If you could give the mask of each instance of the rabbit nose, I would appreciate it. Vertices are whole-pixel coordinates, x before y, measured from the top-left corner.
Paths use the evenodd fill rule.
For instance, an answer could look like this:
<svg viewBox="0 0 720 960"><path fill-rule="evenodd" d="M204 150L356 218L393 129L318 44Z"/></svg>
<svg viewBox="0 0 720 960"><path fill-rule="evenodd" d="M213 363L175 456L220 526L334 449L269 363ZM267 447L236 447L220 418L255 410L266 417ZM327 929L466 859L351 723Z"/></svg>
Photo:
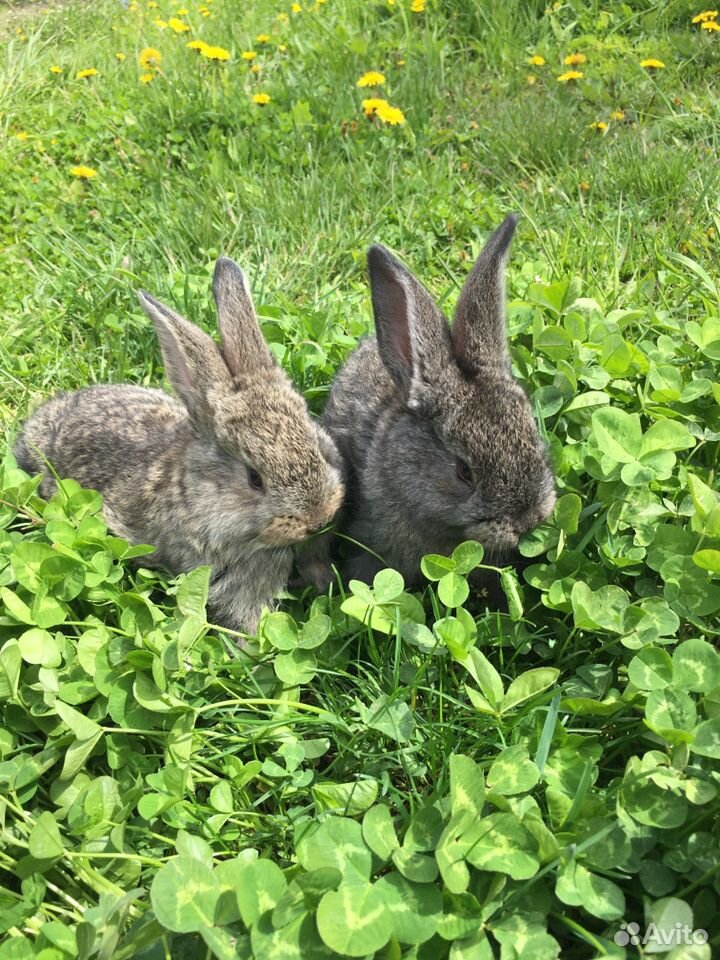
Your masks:
<svg viewBox="0 0 720 960"><path fill-rule="evenodd" d="M307 535L311 535L319 533L326 527L330 521L326 518L320 518L307 523L306 528Z"/></svg>
<svg viewBox="0 0 720 960"><path fill-rule="evenodd" d="M327 499L315 506L316 513L306 520L306 525L307 535L311 535L320 532L331 524L341 505L344 494L344 486L340 485L335 488Z"/></svg>

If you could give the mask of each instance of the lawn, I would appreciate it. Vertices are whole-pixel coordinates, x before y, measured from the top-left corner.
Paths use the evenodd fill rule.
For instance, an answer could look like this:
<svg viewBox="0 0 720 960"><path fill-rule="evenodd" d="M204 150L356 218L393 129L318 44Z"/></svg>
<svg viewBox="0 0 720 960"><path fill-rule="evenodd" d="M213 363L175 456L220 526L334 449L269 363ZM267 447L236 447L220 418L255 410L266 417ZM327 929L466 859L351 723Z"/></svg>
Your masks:
<svg viewBox="0 0 720 960"><path fill-rule="evenodd" d="M35 4L0 12L0 415L4 438L0 472L0 960L378 957L387 960L539 960L660 955L676 960L709 960L720 943L720 543L719 16L688 0L633 0L627 3L461 0L193 1L185 6L161 0L70 2L44 12ZM245 650L206 617L207 568L173 581L130 563L129 548L103 524L100 497L70 482L47 504L8 453L24 415L52 392L98 382L163 383L160 350L133 291L144 288L213 332L216 326L210 288L214 260L227 253L245 267L271 348L319 415L336 369L372 324L364 251L374 241L393 247L448 311L489 232L512 211L522 214L507 272L513 368L530 393L556 472L558 503L551 519L521 541L522 564L499 573L506 602L489 610L467 583L483 552L472 544L424 562L425 590L408 592L396 571L383 571L372 586L337 583L328 594L291 593Z"/></svg>

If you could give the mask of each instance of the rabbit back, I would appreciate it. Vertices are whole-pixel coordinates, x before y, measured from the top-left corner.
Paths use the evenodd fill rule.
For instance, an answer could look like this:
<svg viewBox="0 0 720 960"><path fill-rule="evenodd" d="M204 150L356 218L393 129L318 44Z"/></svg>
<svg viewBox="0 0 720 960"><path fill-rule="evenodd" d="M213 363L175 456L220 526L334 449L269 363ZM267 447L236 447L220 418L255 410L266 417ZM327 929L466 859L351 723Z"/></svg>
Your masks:
<svg viewBox="0 0 720 960"><path fill-rule="evenodd" d="M46 465L48 460L59 477L71 477L104 493L128 476L135 484L147 470L148 463L180 433L187 431L189 424L186 408L161 390L127 385L99 385L68 393L60 393L43 404L27 421L15 447L15 456L20 466L28 472L44 474L40 493L47 498L55 491L55 478Z"/></svg>
<svg viewBox="0 0 720 960"><path fill-rule="evenodd" d="M70 477L86 487L98 490L104 497L103 511L111 531L133 543L144 543L156 546L155 553L142 559L145 565L167 565L175 572L185 571L202 562L201 552L188 539L188 500L182 465L195 439L185 407L162 390L125 385L98 385L54 397L41 406L28 420L15 446L15 454L19 465L28 472L43 474L40 494L48 499L56 490L55 474L61 478Z"/></svg>

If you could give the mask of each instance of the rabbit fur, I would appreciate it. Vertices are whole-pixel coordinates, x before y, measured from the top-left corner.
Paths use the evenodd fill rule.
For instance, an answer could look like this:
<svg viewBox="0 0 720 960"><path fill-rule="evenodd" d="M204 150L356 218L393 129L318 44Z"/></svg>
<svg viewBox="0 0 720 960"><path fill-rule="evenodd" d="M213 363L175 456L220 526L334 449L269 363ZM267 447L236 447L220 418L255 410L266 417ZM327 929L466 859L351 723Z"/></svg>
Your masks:
<svg viewBox="0 0 720 960"><path fill-rule="evenodd" d="M179 399L160 390L129 385L94 386L51 398L28 419L15 447L16 460L25 471L44 474L40 492L48 498L57 486L53 473L98 490L104 497L104 515L110 530L134 543L148 543L156 549L142 564L163 567L176 575L206 563L213 567L209 600L211 617L234 630L255 633L261 613L286 586L292 565L293 545L331 521L343 499L342 463L332 440L310 416L303 398L295 391L264 341L243 271L232 261L223 257L217 261L213 283L222 347L203 331L145 292L137 293L141 304L155 325L168 377Z"/></svg>
<svg viewBox="0 0 720 960"><path fill-rule="evenodd" d="M343 573L369 582L384 564L401 572L408 583L418 582L420 559L426 553L448 554L461 542L472 538L484 544L488 558L502 563L521 535L549 517L555 502L553 474L525 392L512 376L505 321L504 265L518 218L510 215L491 236L462 288L451 329L425 287L382 245L369 248L368 259L376 335L363 341L341 369L332 387L323 420L346 464L347 500L337 522L338 529L368 549L351 555Z"/></svg>

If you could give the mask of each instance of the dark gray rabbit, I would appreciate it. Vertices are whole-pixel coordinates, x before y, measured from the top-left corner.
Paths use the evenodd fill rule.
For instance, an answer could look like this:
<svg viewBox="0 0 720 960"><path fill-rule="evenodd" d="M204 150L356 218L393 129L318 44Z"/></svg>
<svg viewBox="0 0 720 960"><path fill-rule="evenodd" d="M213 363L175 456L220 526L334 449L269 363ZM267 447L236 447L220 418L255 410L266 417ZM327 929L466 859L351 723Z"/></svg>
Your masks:
<svg viewBox="0 0 720 960"><path fill-rule="evenodd" d="M347 501L337 524L342 532L370 549L412 583L418 579L420 558L427 553L449 554L460 542L473 538L485 545L489 556L504 558L521 536L549 516L555 503L554 482L544 443L540 438L527 395L512 376L507 341L504 301L504 268L517 217L509 215L488 241L461 292L451 328L425 288L384 246L372 246L367 254L377 335L362 342L346 363L333 384L323 420L347 465ZM354 554L344 573L368 581L383 564L367 551Z"/></svg>
<svg viewBox="0 0 720 960"><path fill-rule="evenodd" d="M28 472L45 474L40 490L46 498L55 490L55 480L45 461L60 475L102 492L109 529L135 543L148 543L157 549L141 562L181 573L204 563L214 567L210 596L211 614L220 624L254 633L263 608L286 586L292 563L292 546L331 521L343 498L340 458L330 437L311 419L304 401L274 359L263 338L244 274L229 258L217 261L213 285L218 314L222 348L207 334L146 293L139 293L140 303L151 318L160 341L167 375L180 400L162 391L129 385L95 386L48 400L27 422L15 448L18 463Z"/></svg>

